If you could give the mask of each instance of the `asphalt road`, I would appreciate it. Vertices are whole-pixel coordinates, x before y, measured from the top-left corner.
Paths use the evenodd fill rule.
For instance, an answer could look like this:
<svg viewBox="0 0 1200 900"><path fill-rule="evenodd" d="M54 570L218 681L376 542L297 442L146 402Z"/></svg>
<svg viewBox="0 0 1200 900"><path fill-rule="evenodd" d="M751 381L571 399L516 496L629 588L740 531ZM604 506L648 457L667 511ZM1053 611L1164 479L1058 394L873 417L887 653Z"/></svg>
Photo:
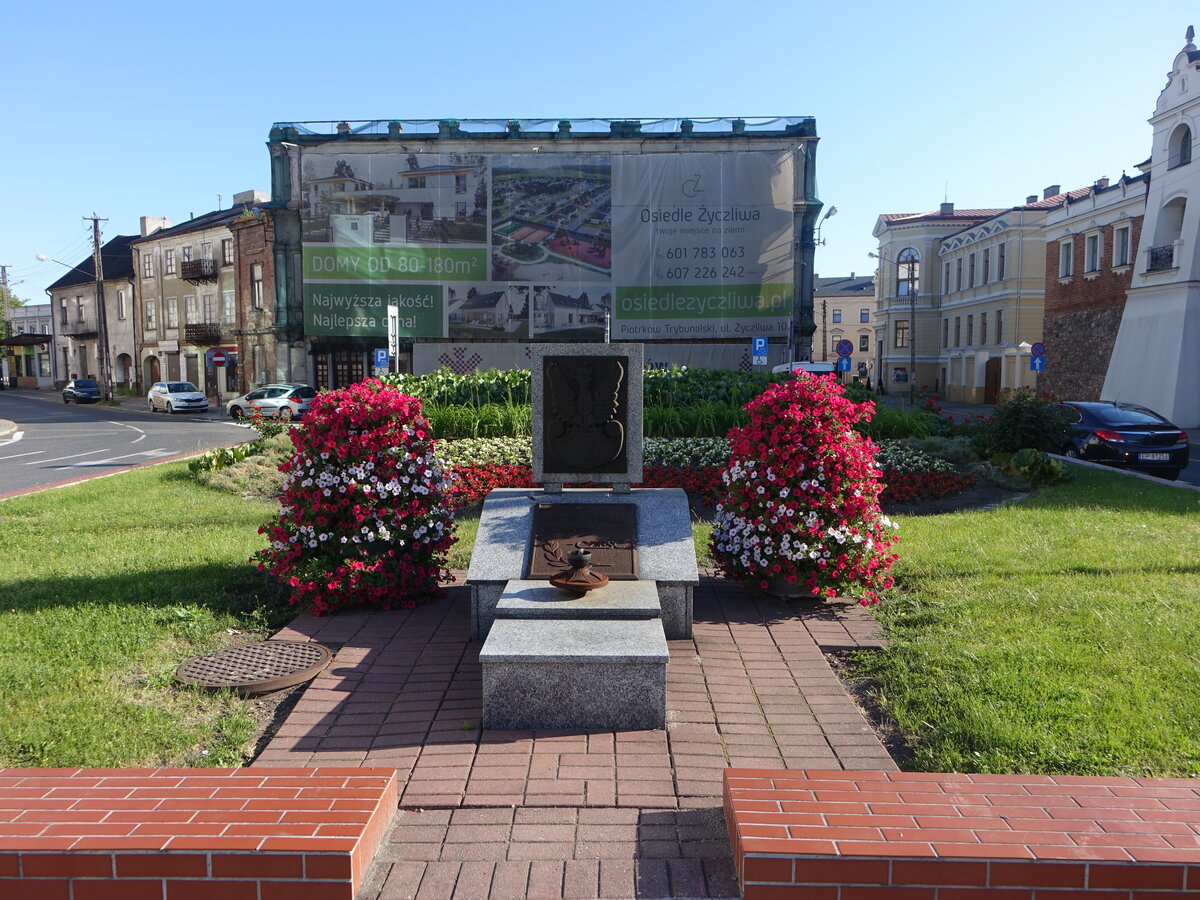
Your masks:
<svg viewBox="0 0 1200 900"><path fill-rule="evenodd" d="M234 424L221 411L168 415L149 413L143 400L130 398L119 406L63 404L59 392L8 390L0 392L0 497L109 474L144 465L192 455L214 447L237 444L255 438L254 431Z"/></svg>

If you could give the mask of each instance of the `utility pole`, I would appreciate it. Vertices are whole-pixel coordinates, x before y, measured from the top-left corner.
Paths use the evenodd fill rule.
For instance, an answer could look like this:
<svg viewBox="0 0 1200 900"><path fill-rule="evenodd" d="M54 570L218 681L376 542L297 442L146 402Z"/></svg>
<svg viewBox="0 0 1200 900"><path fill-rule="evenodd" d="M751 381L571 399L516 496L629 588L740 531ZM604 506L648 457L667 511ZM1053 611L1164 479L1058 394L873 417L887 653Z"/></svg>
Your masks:
<svg viewBox="0 0 1200 900"><path fill-rule="evenodd" d="M8 271L9 265L0 265L0 302L3 306L0 321L0 339L6 339L12 336ZM10 360L11 348L4 346L0 356L0 389L7 387L10 369Z"/></svg>
<svg viewBox="0 0 1200 900"><path fill-rule="evenodd" d="M92 217L83 217L92 221L93 231L93 246L95 281L95 290L97 305L97 318L100 341L100 361L104 398L110 402L113 398L113 386L105 302L103 284L103 267L100 228L100 222L109 220L98 218L94 212Z"/></svg>

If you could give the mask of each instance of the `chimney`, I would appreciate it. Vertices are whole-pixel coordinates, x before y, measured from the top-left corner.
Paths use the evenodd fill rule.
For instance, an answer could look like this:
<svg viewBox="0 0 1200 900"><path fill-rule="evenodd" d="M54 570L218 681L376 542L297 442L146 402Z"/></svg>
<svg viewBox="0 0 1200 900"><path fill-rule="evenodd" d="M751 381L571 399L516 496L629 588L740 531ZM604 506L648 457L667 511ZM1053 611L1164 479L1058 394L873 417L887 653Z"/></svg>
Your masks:
<svg viewBox="0 0 1200 900"><path fill-rule="evenodd" d="M1109 178L1105 176L1098 179L1095 183L1095 188L1102 190L1108 188L1110 183Z"/></svg>
<svg viewBox="0 0 1200 900"><path fill-rule="evenodd" d="M940 214L948 216L954 214L954 204L949 202L945 202L940 205Z"/></svg>
<svg viewBox="0 0 1200 900"><path fill-rule="evenodd" d="M1038 198L1036 194L1034 195L1028 195L1026 198L1026 204L1031 205L1038 202Z"/></svg>
<svg viewBox="0 0 1200 900"><path fill-rule="evenodd" d="M1043 199L1048 199L1061 193L1061 185L1054 184L1043 189Z"/></svg>
<svg viewBox="0 0 1200 900"><path fill-rule="evenodd" d="M171 227L171 222L169 219L157 217L144 216L140 218L140 232L142 237L146 237L155 232L162 229Z"/></svg>
<svg viewBox="0 0 1200 900"><path fill-rule="evenodd" d="M264 205L270 201L270 194L259 190L249 190L236 193L233 196L233 207L246 205L251 207Z"/></svg>

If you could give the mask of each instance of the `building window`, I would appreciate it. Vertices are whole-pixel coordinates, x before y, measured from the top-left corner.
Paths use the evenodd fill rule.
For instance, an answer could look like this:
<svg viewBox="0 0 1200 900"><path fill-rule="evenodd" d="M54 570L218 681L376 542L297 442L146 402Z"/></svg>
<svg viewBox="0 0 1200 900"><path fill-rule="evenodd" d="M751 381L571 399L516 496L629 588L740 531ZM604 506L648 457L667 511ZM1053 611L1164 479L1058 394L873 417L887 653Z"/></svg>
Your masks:
<svg viewBox="0 0 1200 900"><path fill-rule="evenodd" d="M166 249L164 252L164 275L174 275L176 271L175 249Z"/></svg>
<svg viewBox="0 0 1200 900"><path fill-rule="evenodd" d="M67 306L68 302L66 297L61 298L60 313L60 324L64 325L68 323L68 311Z"/></svg>
<svg viewBox="0 0 1200 900"><path fill-rule="evenodd" d="M192 295L184 298L184 325L195 324L199 323L199 310L196 296Z"/></svg>
<svg viewBox="0 0 1200 900"><path fill-rule="evenodd" d="M222 295L223 309L223 313L222 320L224 324L231 325L235 323L236 319L236 312L235 295L233 291L224 291Z"/></svg>
<svg viewBox="0 0 1200 900"><path fill-rule="evenodd" d="M969 270L968 285L973 288L976 284L976 253L969 254Z"/></svg>
<svg viewBox="0 0 1200 900"><path fill-rule="evenodd" d="M837 324L842 323L842 311L839 307L832 310L832 323Z"/></svg>
<svg viewBox="0 0 1200 900"><path fill-rule="evenodd" d="M1002 344L1004 339L1003 332L1003 310L1001 309L996 310L995 323L995 338L997 344Z"/></svg>
<svg viewBox="0 0 1200 900"><path fill-rule="evenodd" d="M233 254L233 239L222 239L221 243L222 253L222 265L232 265L234 261Z"/></svg>
<svg viewBox="0 0 1200 900"><path fill-rule="evenodd" d="M974 315L967 315L967 337L966 346L974 346L974 331L973 327L974 323Z"/></svg>
<svg viewBox="0 0 1200 900"><path fill-rule="evenodd" d="M895 321L894 326L894 347L899 349L908 347L909 335L909 321L906 319L900 319Z"/></svg>
<svg viewBox="0 0 1200 900"><path fill-rule="evenodd" d="M916 293L919 285L920 269L919 255L914 248L906 248L900 252L897 261L897 296L906 297Z"/></svg>
<svg viewBox="0 0 1200 900"><path fill-rule="evenodd" d="M982 262L981 283L985 285L989 283L990 261L990 248L985 248L983 251Z"/></svg>
<svg viewBox="0 0 1200 900"><path fill-rule="evenodd" d="M944 292L948 293L950 291L951 279L951 265L948 260L944 265L943 293Z"/></svg>
<svg viewBox="0 0 1200 900"><path fill-rule="evenodd" d="M147 299L144 304L145 316L145 331L156 331L156 321L157 301L154 299Z"/></svg>
<svg viewBox="0 0 1200 900"><path fill-rule="evenodd" d="M1073 255L1074 241L1072 237L1059 242L1059 277L1064 278L1071 277L1073 273Z"/></svg>
<svg viewBox="0 0 1200 900"><path fill-rule="evenodd" d="M465 194L467 191L467 179L465 175L455 175L455 194Z"/></svg>
<svg viewBox="0 0 1200 900"><path fill-rule="evenodd" d="M945 348L949 346L949 319L943 319L942 347Z"/></svg>
<svg viewBox="0 0 1200 900"><path fill-rule="evenodd" d="M141 255L142 257L142 273L145 278L153 277L154 272L152 255L150 251L143 251Z"/></svg>
<svg viewBox="0 0 1200 900"><path fill-rule="evenodd" d="M997 248L997 266L996 281L1002 281L1006 276L1006 255L1005 251L1006 245L1002 243Z"/></svg>
<svg viewBox="0 0 1200 900"><path fill-rule="evenodd" d="M82 296L76 296L75 300L77 313L76 318L78 322L83 322L85 318L85 311L84 300Z"/></svg>
<svg viewBox="0 0 1200 900"><path fill-rule="evenodd" d="M252 264L250 268L251 284L251 304L254 309L263 309L263 264Z"/></svg>
<svg viewBox="0 0 1200 900"><path fill-rule="evenodd" d="M126 313L125 292L122 290L117 290L117 315L118 319L123 320L126 318Z"/></svg>
<svg viewBox="0 0 1200 900"><path fill-rule="evenodd" d="M1096 233L1085 236L1085 272L1097 272L1100 268L1100 257L1101 253L1100 240L1100 235Z"/></svg>
<svg viewBox="0 0 1200 900"><path fill-rule="evenodd" d="M202 259L207 260L211 260L213 257L213 246L211 242L204 242L201 247L202 253Z"/></svg>
<svg viewBox="0 0 1200 900"><path fill-rule="evenodd" d="M1168 168L1173 168L1191 163L1192 140L1190 128L1182 124L1175 129L1169 140L1168 157Z"/></svg>
<svg viewBox="0 0 1200 900"><path fill-rule="evenodd" d="M181 259L185 262L190 262L193 258L193 250L191 246L184 246L181 251Z"/></svg>
<svg viewBox="0 0 1200 900"><path fill-rule="evenodd" d="M955 291L961 291L963 286L963 260L960 258L956 260L956 272Z"/></svg>
<svg viewBox="0 0 1200 900"><path fill-rule="evenodd" d="M1130 225L1114 228L1113 237L1113 267L1120 267L1129 265L1131 258L1130 254L1131 232Z"/></svg>
<svg viewBox="0 0 1200 900"><path fill-rule="evenodd" d="M988 341L987 334L987 328L988 324L987 317L987 312L980 313L980 345L987 345Z"/></svg>
<svg viewBox="0 0 1200 900"><path fill-rule="evenodd" d="M867 352L869 349L869 334L860 334L859 339L859 352Z"/></svg>
<svg viewBox="0 0 1200 900"><path fill-rule="evenodd" d="M214 294L204 294L202 305L203 317L202 322L209 323L214 323L218 322L216 303L216 299Z"/></svg>
<svg viewBox="0 0 1200 900"><path fill-rule="evenodd" d="M961 316L956 316L954 320L954 346L958 347L962 346L961 341Z"/></svg>
<svg viewBox="0 0 1200 900"><path fill-rule="evenodd" d="M163 307L165 324L166 328L174 330L178 328L178 307L177 298L171 297L163 299Z"/></svg>
<svg viewBox="0 0 1200 900"><path fill-rule="evenodd" d="M860 308L860 323L869 323L870 319L870 315L869 308Z"/></svg>
<svg viewBox="0 0 1200 900"><path fill-rule="evenodd" d="M408 187L413 189L426 187L426 177L424 176L408 177Z"/></svg>
<svg viewBox="0 0 1200 900"><path fill-rule="evenodd" d="M830 348L832 352L836 355L837 350L837 346L842 339L841 335L837 334L832 336L830 340Z"/></svg>

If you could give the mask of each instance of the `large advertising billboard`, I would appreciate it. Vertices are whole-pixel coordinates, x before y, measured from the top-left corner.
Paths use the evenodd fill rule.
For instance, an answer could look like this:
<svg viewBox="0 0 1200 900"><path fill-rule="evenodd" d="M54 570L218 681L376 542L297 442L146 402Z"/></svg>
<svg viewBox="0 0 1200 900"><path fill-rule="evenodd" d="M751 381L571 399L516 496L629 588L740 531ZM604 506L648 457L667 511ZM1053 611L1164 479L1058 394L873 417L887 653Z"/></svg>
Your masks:
<svg viewBox="0 0 1200 900"><path fill-rule="evenodd" d="M725 152L458 154L410 153L393 148L321 146L304 149L301 161L305 333L334 336L386 336L386 308L397 306L402 338L505 338L517 341L599 341L609 332L612 340L708 339L787 335L793 306L793 154L791 150Z"/></svg>

